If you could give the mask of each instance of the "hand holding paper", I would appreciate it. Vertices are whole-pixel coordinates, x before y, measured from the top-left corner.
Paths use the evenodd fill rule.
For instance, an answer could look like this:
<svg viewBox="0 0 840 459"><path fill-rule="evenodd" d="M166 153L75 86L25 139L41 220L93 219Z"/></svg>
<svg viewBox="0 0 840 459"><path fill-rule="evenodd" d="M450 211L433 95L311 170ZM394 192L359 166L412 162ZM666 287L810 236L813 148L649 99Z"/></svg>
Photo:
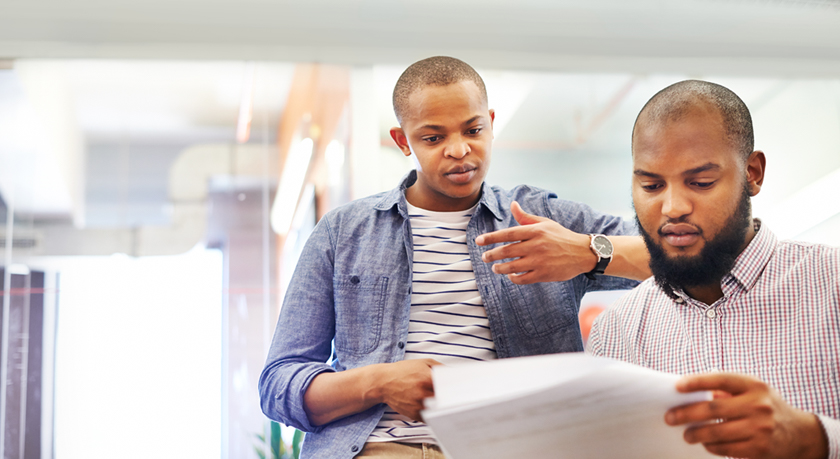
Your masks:
<svg viewBox="0 0 840 459"><path fill-rule="evenodd" d="M821 459L827 457L826 440L819 421L815 415L793 408L779 396L776 391L763 382L751 376L729 373L714 373L688 376L677 382L677 389L684 393L701 390L718 390L713 401L705 401L669 410L665 418L668 424L676 426L693 423L704 423L687 428L683 436L688 443L702 443L707 450L717 455L748 458L810 458ZM722 422L705 423L721 419Z"/></svg>
<svg viewBox="0 0 840 459"><path fill-rule="evenodd" d="M433 369L435 398L427 401L427 409L421 413L451 459L463 459L495 457L561 458L707 458L712 456L700 445L692 445L682 440L683 428L667 426L662 417L669 408L711 399L711 392L678 393L675 386L679 376L658 372L615 360L580 354L555 354L543 356L509 359L456 366L440 366Z"/></svg>
<svg viewBox="0 0 840 459"><path fill-rule="evenodd" d="M406 360L382 366L387 369L380 374L381 400L399 413L417 421L421 420L420 412L423 407L423 400L434 395L431 376L431 368L441 363L431 359L418 359L414 360Z"/></svg>

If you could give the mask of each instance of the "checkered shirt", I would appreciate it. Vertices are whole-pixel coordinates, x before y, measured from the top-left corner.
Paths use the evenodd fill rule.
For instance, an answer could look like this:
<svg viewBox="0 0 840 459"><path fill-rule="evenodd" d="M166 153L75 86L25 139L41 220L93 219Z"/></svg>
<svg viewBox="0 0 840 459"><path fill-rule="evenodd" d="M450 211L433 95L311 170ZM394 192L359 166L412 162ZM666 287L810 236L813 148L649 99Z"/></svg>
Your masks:
<svg viewBox="0 0 840 459"><path fill-rule="evenodd" d="M840 459L840 249L823 245L791 241L779 241L769 229L762 227L721 282L723 297L710 306L698 301L677 290L675 300L666 295L651 277L598 317L592 327L587 348L591 354L615 358L661 371L682 374L722 371L754 375L774 387L790 405L817 414L829 439L829 459Z"/></svg>

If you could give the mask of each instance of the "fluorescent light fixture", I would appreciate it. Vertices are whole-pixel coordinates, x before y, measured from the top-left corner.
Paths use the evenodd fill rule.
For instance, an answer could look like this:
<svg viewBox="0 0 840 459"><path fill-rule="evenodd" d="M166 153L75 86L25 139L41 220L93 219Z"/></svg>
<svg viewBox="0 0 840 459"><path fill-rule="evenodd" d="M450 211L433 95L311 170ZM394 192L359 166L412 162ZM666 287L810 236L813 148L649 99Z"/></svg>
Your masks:
<svg viewBox="0 0 840 459"><path fill-rule="evenodd" d="M314 143L311 138L304 138L290 152L287 158L277 193L271 211L270 219L272 230L279 235L286 235L290 229L294 215L302 190L313 151Z"/></svg>
<svg viewBox="0 0 840 459"><path fill-rule="evenodd" d="M840 169L837 169L798 191L775 206L764 216L758 215L774 232L781 239L787 239L796 237L834 216L840 213L840 201L833 198L840 195Z"/></svg>

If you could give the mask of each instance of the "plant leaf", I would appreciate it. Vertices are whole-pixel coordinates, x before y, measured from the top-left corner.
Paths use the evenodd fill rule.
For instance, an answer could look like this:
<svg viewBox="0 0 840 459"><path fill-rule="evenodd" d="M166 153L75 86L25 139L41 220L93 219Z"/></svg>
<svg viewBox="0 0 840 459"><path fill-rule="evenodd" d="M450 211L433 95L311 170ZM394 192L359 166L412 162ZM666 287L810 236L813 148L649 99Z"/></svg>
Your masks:
<svg viewBox="0 0 840 459"><path fill-rule="evenodd" d="M293 453L293 459L299 459L302 441L304 436L303 432L299 430L295 430L293 437L292 445Z"/></svg>
<svg viewBox="0 0 840 459"><path fill-rule="evenodd" d="M285 453L285 446L282 440L280 425L279 423L272 421L270 426L271 444L271 449L277 459L284 457Z"/></svg>

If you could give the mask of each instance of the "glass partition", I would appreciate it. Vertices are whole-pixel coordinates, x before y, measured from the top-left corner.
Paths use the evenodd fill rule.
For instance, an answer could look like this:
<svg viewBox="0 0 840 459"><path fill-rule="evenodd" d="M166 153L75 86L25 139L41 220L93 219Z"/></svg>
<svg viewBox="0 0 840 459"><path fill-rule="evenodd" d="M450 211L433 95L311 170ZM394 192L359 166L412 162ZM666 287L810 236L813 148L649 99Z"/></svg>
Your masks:
<svg viewBox="0 0 840 459"><path fill-rule="evenodd" d="M2 440L0 457L162 457L186 456L238 458L271 457L272 439L295 442L295 432L271 425L260 410L257 383L289 280L302 247L320 217L349 200L392 188L414 164L393 146L388 130L397 123L390 106L390 92L404 65L380 65L351 67L293 63L172 61L20 60L0 72L0 285L2 292ZM585 202L598 210L634 218L630 198L630 134L636 114L651 95L684 75L581 74L478 69L486 81L491 105L496 111L493 163L487 181L506 188L525 183L550 189L562 198ZM753 200L753 211L781 236L840 245L840 203L828 198L840 194L840 81L699 75L734 89L753 111L757 146L768 155L768 172L761 194ZM615 299L615 295L585 297L581 312L584 325Z"/></svg>

